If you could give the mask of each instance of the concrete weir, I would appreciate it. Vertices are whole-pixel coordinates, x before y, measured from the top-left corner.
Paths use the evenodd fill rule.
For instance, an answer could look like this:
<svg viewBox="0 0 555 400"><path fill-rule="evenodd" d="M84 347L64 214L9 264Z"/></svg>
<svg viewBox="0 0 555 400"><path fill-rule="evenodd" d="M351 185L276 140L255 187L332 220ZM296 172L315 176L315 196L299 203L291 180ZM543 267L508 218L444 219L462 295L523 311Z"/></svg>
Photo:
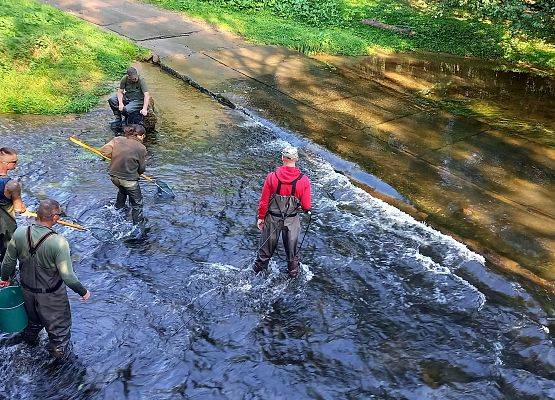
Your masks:
<svg viewBox="0 0 555 400"><path fill-rule="evenodd" d="M348 170L344 172L379 198L455 237L483 255L493 266L526 278L555 294L555 239L552 228L555 224L555 152L553 148L554 120L543 111L555 108L553 79L493 71L492 65L453 58L438 59L431 55L409 55L399 61L392 57L347 59L321 56L316 59L281 47L256 45L181 14L160 9L140 2L107 0L46 0L45 2L123 36L152 51L156 62L164 69L226 105L264 122L301 135L322 148L359 166L357 171L374 175L400 195L393 195L363 180ZM477 80L485 84L480 93L491 91L487 105L499 110L499 120L509 120L508 115L521 119L519 127L540 124L542 132L497 125L493 119L461 116L437 106L433 93L460 90L456 94L472 92ZM517 82L531 80L543 91L532 92ZM505 92L503 100L495 92ZM493 72L496 79L487 80ZM524 106L527 112L516 112ZM458 67L450 71L450 64Z"/></svg>

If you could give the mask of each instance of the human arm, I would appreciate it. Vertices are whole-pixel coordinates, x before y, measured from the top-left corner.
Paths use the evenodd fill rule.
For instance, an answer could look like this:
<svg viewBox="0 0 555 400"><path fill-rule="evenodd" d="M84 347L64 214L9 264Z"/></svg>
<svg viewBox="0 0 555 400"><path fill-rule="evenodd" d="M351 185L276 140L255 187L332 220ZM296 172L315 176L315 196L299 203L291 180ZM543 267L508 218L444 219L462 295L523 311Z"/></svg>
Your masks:
<svg viewBox="0 0 555 400"><path fill-rule="evenodd" d="M144 92L144 100L143 107L140 111L140 113L144 116L146 116L148 113L148 107L150 99L150 95L148 91L146 92Z"/></svg>
<svg viewBox="0 0 555 400"><path fill-rule="evenodd" d="M145 147L143 146L138 157L138 171L139 175L141 175L145 172L146 168L146 162L147 152Z"/></svg>
<svg viewBox="0 0 555 400"><path fill-rule="evenodd" d="M113 139L107 143L100 148L100 152L105 156L109 158L113 157L112 156L113 149L114 145L114 141Z"/></svg>
<svg viewBox="0 0 555 400"><path fill-rule="evenodd" d="M305 212L309 212L310 211L312 207L311 202L311 185L309 179L305 176L306 182L306 183L304 187L300 201L301 201L301 207Z"/></svg>
<svg viewBox="0 0 555 400"><path fill-rule="evenodd" d="M124 107L124 102L123 100L124 96L124 92L126 85L127 80L126 76L123 76L120 82L120 86L119 87L116 95L118 100L118 107L119 111L123 111Z"/></svg>
<svg viewBox="0 0 555 400"><path fill-rule="evenodd" d="M148 109L150 98L149 90L147 85L145 81L141 76L139 79L140 86L144 96L143 107L140 111L140 113L144 116L146 116L148 112Z"/></svg>
<svg viewBox="0 0 555 400"><path fill-rule="evenodd" d="M118 108L120 112L123 111L124 107L124 103L123 98L124 94L122 89L120 88L119 88L116 95L118 100Z"/></svg>
<svg viewBox="0 0 555 400"><path fill-rule="evenodd" d="M10 180L5 187L5 192L12 201L14 208L17 213L25 213L26 207L21 197L21 185L18 181L14 180Z"/></svg>
<svg viewBox="0 0 555 400"><path fill-rule="evenodd" d="M17 250L15 241L13 237L12 237L7 246L6 252L1 266L1 280L0 287L8 286L6 285L9 284L9 279L14 273L17 262Z"/></svg>
<svg viewBox="0 0 555 400"><path fill-rule="evenodd" d="M64 283L72 290L84 298L87 294L87 290L80 282L74 272L70 255L69 245L66 239L59 235L54 239L57 240L56 247L55 264Z"/></svg>
<svg viewBox="0 0 555 400"><path fill-rule="evenodd" d="M266 178L264 182L259 202L258 212L258 216L257 225L259 229L262 229L263 223L267 213L269 206L271 191L271 173Z"/></svg>

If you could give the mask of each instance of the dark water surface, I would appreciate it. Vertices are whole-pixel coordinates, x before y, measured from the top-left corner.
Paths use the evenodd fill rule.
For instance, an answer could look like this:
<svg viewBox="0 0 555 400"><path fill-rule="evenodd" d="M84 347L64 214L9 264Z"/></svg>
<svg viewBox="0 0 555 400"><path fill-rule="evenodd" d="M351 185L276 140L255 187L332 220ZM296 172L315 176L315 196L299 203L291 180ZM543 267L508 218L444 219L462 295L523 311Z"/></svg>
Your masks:
<svg viewBox="0 0 555 400"><path fill-rule="evenodd" d="M301 167L313 182L315 213L302 256L302 272L297 280L287 280L285 263L276 257L267 276L255 277L248 272L259 239L254 223L260 187L266 173L278 165L278 151L285 143L284 139L145 64L142 69L153 90L160 113L159 132L148 140L150 174L161 177L173 186L177 200L158 199L155 188L144 183L145 209L151 228L145 241L101 243L87 234L59 228L71 241L77 274L94 296L84 304L72 292L74 359L61 366L52 364L45 349L10 343L5 335L0 337L0 399L513 399L555 399L555 353L546 310L554 300L539 292L533 294L517 282L488 270L481 256L357 188L311 151L301 151ZM49 195L61 201L84 225L108 227L120 235L131 228L111 207L116 191L107 176L105 163L68 143L67 137L74 133L98 146L109 139L107 106L74 119L0 119L1 145L15 147L21 152L18 173L22 178L27 204L35 207L39 198Z"/></svg>

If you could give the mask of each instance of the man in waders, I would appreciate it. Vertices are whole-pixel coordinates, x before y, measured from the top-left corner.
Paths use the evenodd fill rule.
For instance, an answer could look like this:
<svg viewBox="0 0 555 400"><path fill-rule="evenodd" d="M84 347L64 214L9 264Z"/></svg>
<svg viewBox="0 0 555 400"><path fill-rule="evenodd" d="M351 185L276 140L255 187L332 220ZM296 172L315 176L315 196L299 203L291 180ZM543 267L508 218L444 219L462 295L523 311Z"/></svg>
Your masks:
<svg viewBox="0 0 555 400"><path fill-rule="evenodd" d="M145 130L143 126L135 124L124 127L124 136L114 138L100 149L101 153L110 158L109 175L114 185L118 188L118 192L115 206L116 210L124 208L128 196L132 209L132 216L133 224L138 225L142 225L144 221L143 212L143 199L139 183L139 176L145 172L147 151L142 142L145 136Z"/></svg>
<svg viewBox="0 0 555 400"><path fill-rule="evenodd" d="M16 150L4 147L0 149L0 264L3 259L7 246L11 238L17 227L15 217L15 213L24 213L26 208L21 198L21 187L20 183L7 177L8 171L13 170L16 166L18 160Z"/></svg>
<svg viewBox="0 0 555 400"><path fill-rule="evenodd" d="M281 234L287 257L289 275L293 278L297 276L299 271L299 264L297 243L300 231L300 219L299 212L303 210L307 213L311 208L311 187L309 179L295 166L298 159L298 152L296 147L287 146L282 150L281 157L283 165L275 171L268 174L264 183L259 204L257 226L261 230L260 247L253 269L257 273L267 268L269 261L277 246L280 234Z"/></svg>
<svg viewBox="0 0 555 400"><path fill-rule="evenodd" d="M143 116L148 115L148 108L150 97L146 83L142 77L140 77L136 68L131 67L127 69L127 73L122 78L117 93L110 98L108 102L115 116L113 124L121 127L122 123L122 114L128 117L132 115L138 111ZM140 121L127 121L127 123L142 122L142 117Z"/></svg>
<svg viewBox="0 0 555 400"><path fill-rule="evenodd" d="M19 227L15 232L8 246L2 265L0 287L8 286L9 278L15 271L16 263L19 259L19 268L20 282L23 288L24 301L29 323L22 336L28 342L35 345L38 341L38 335L42 328L46 329L49 338L51 354L56 358L61 358L69 352L70 346L71 312L65 285L81 296L82 301L88 300L91 294L79 281L73 271L69 245L66 239L51 229L57 223L62 213L59 203L53 200L48 199L41 202L37 211L37 220L31 226Z"/></svg>

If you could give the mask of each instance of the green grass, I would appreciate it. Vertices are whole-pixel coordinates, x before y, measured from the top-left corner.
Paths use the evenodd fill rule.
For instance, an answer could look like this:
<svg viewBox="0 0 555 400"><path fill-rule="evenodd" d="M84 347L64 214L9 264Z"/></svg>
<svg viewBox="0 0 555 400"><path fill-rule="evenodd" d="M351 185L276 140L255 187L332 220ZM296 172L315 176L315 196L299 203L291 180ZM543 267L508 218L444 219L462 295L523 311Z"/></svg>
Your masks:
<svg viewBox="0 0 555 400"><path fill-rule="evenodd" d="M527 36L521 31L516 31L507 23L491 23L458 11L447 12L421 0L417 3L406 0L142 0L165 8L181 11L238 34L255 43L280 45L309 54L322 53L337 55L366 55L381 51L430 51L495 60L500 59L524 65L540 67L552 73L555 69L555 46L538 37ZM389 24L411 28L417 33L411 37L363 25L359 22L364 18L373 18Z"/></svg>
<svg viewBox="0 0 555 400"><path fill-rule="evenodd" d="M33 0L0 0L0 93L0 113L58 114L62 113L85 112L98 103L99 97L110 90L109 82L119 79L132 61L146 56L148 52L129 42L49 6L43 5Z"/></svg>

